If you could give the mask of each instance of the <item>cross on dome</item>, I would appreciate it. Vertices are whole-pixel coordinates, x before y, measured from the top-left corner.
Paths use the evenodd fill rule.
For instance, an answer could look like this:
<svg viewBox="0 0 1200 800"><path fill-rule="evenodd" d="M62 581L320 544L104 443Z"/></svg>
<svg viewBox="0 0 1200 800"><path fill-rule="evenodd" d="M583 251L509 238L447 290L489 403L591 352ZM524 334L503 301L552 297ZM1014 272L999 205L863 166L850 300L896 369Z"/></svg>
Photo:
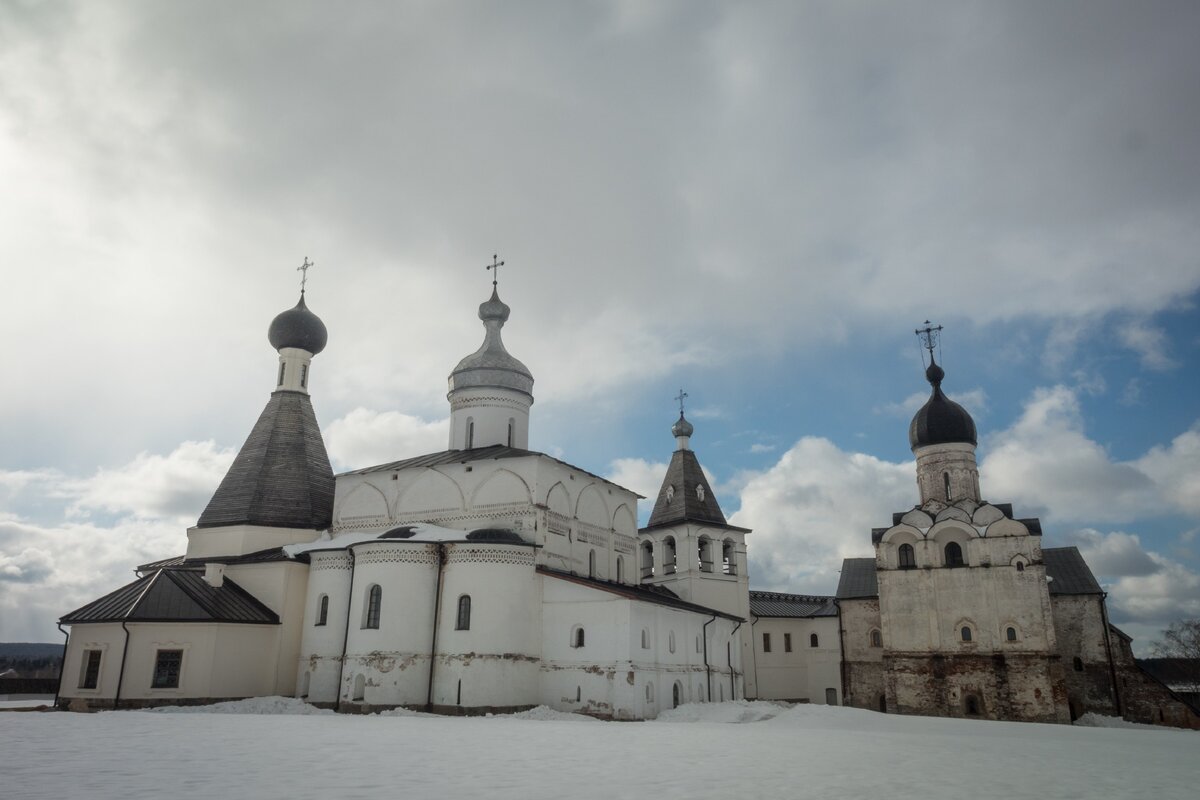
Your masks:
<svg viewBox="0 0 1200 800"><path fill-rule="evenodd" d="M307 270L316 264L309 261L307 256L305 256L303 264L296 270L302 272L301 291L303 296L305 291L307 278Z"/></svg>
<svg viewBox="0 0 1200 800"><path fill-rule="evenodd" d="M680 408L680 412L681 418L684 414L684 401L689 395L681 388L679 394L674 399L678 401Z"/></svg>
<svg viewBox="0 0 1200 800"><path fill-rule="evenodd" d="M930 363L934 363L934 349L940 345L940 333L943 329L942 325L933 326L929 320L924 321L925 327L914 331L921 343L922 348L929 352L930 359Z"/></svg>
<svg viewBox="0 0 1200 800"><path fill-rule="evenodd" d="M504 265L506 262L498 260L497 254L493 254L493 264L486 265L486 269L493 272L493 286L498 287L498 273L499 267Z"/></svg>

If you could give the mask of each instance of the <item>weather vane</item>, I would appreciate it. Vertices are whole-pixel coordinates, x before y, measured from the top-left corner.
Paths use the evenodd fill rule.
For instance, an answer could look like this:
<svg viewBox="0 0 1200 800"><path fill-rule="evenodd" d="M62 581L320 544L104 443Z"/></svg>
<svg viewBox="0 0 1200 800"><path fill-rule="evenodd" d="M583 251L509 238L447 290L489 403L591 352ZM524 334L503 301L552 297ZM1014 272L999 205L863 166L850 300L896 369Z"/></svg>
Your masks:
<svg viewBox="0 0 1200 800"><path fill-rule="evenodd" d="M498 284L498 273L499 267L504 265L506 262L498 260L498 256L494 253L493 258L493 263L485 267L490 271L493 271L493 283L494 289Z"/></svg>
<svg viewBox="0 0 1200 800"><path fill-rule="evenodd" d="M681 418L684 414L684 400L689 396L681 387L679 395L673 398L679 402L680 410Z"/></svg>
<svg viewBox="0 0 1200 800"><path fill-rule="evenodd" d="M303 264L296 270L302 272L301 290L303 295L306 287L307 275L307 270L315 264L310 262L306 256Z"/></svg>
<svg viewBox="0 0 1200 800"><path fill-rule="evenodd" d="M921 343L922 348L928 351L931 363L934 361L934 351L940 344L940 333L943 329L942 325L933 326L929 320L924 321L925 327L914 331Z"/></svg>

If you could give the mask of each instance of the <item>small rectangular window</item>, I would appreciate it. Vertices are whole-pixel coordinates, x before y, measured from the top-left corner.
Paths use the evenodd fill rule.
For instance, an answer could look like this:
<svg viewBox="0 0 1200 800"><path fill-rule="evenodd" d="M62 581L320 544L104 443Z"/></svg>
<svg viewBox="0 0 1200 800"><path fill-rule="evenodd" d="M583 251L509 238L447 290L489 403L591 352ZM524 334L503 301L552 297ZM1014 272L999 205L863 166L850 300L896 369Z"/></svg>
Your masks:
<svg viewBox="0 0 1200 800"><path fill-rule="evenodd" d="M98 685L98 678L102 653L100 650L85 650L84 655L79 687L83 689L96 689Z"/></svg>
<svg viewBox="0 0 1200 800"><path fill-rule="evenodd" d="M784 633L784 648L785 652L792 652L792 641L790 633Z"/></svg>
<svg viewBox="0 0 1200 800"><path fill-rule="evenodd" d="M281 386L283 385L285 376L286 368L286 363L281 363L279 373L278 385Z"/></svg>
<svg viewBox="0 0 1200 800"><path fill-rule="evenodd" d="M183 650L158 650L157 654L152 682L152 688L178 688L183 654Z"/></svg>
<svg viewBox="0 0 1200 800"><path fill-rule="evenodd" d="M771 652L771 640L770 633L763 633L762 642L763 640L763 652L767 653Z"/></svg>
<svg viewBox="0 0 1200 800"><path fill-rule="evenodd" d="M301 388L306 388L306 384L308 365L302 363L301 368L301 373L300 384Z"/></svg>

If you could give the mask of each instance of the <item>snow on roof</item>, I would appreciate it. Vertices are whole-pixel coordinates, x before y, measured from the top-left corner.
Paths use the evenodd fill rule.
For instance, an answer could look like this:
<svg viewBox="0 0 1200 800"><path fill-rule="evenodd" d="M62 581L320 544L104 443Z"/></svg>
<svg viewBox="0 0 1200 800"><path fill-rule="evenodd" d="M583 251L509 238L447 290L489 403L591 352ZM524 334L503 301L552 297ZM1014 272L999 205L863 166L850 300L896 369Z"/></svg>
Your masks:
<svg viewBox="0 0 1200 800"><path fill-rule="evenodd" d="M495 534L500 533L493 529L467 530L447 528L427 523L417 523L409 525L396 526L385 531L347 531L334 536L325 530L315 541L284 546L283 552L291 558L313 551L345 549L358 544L375 541L441 542L489 541L495 543L526 544L517 533L511 533L506 541L497 541ZM481 538L480 533L490 534Z"/></svg>

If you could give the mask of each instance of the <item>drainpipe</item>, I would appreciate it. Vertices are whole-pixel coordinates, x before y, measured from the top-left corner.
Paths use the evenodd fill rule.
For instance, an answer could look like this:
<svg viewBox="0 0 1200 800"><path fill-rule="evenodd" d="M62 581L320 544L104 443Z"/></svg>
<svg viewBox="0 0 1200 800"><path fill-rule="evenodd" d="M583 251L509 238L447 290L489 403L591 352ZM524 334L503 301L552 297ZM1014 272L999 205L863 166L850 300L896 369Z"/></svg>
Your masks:
<svg viewBox="0 0 1200 800"><path fill-rule="evenodd" d="M838 611L839 653L839 670L841 682L841 698L843 706L847 704L847 666L844 647L844 629L842 622L840 605L839 601L835 597L834 604Z"/></svg>
<svg viewBox="0 0 1200 800"><path fill-rule="evenodd" d="M1106 604L1107 594L1105 591L1101 598L1101 612L1104 629L1106 651L1113 696L1117 716L1123 717L1122 700L1116 674L1110 637L1109 623L1107 615Z"/></svg>
<svg viewBox="0 0 1200 800"><path fill-rule="evenodd" d="M118 709L125 668L129 639L129 631L127 627L127 621L122 619L121 624L125 634L121 663L118 678L118 682L114 698L113 705L114 710Z"/></svg>
<svg viewBox="0 0 1200 800"><path fill-rule="evenodd" d="M730 670L731 690L731 699L736 701L736 687L734 671L732 667L731 652L731 647L738 630L745 621L740 619L738 624L733 630L730 635L730 640L727 644L727 664Z"/></svg>
<svg viewBox="0 0 1200 800"><path fill-rule="evenodd" d="M426 711L432 711L432 697L438 636L438 623L442 590L442 579L446 557L444 544L437 544L438 568L435 587L435 600L430 651L430 663L427 690Z"/></svg>
<svg viewBox="0 0 1200 800"><path fill-rule="evenodd" d="M60 663L58 679L54 701L54 708L57 709L61 691L61 686L64 672L66 655L69 642L69 632L63 630L61 623L56 623L56 627L64 634L64 638L63 654Z"/></svg>
<svg viewBox="0 0 1200 800"><path fill-rule="evenodd" d="M352 547L346 547L350 560L351 577L347 600L347 608L343 642L339 664L339 678L334 712L340 712L342 702L343 684L345 675L344 671L348 641L348 637L351 615L351 609L354 595L353 590L355 575L355 555Z"/></svg>
<svg viewBox="0 0 1200 800"><path fill-rule="evenodd" d="M702 631L704 650L703 654L705 667L706 667L707 701L712 703L711 682L711 666L708 659L707 632L708 626L714 622L718 615L714 614L710 620L704 624Z"/></svg>

